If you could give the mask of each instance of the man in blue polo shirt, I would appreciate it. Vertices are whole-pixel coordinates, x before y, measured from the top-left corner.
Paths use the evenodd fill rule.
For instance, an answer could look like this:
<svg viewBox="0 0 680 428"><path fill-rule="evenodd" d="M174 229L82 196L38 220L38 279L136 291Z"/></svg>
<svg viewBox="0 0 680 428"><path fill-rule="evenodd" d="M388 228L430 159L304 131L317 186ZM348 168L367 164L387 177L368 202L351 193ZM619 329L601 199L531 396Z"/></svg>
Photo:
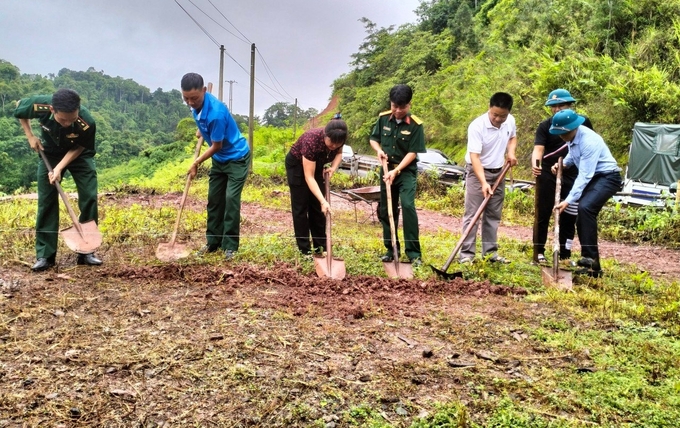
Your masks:
<svg viewBox="0 0 680 428"><path fill-rule="evenodd" d="M619 167L602 137L592 130L582 125L585 121L584 117L577 114L572 109L566 109L554 114L549 132L554 135L558 135L569 145L569 152L563 162L564 168L577 167L579 171L572 188L565 200L556 206L562 212L571 204L578 202L577 230L580 243L582 258L577 262L582 268L574 273L599 278L602 274L600 263L597 237L598 229L597 216L607 201L620 190L622 183ZM553 174L557 173L557 164L552 167Z"/></svg>
<svg viewBox="0 0 680 428"><path fill-rule="evenodd" d="M184 101L191 107L194 119L203 138L210 147L194 161L188 172L192 178L196 175L198 165L212 157L212 165L209 175L209 188L207 210L207 228L206 232L207 244L200 250L201 254L223 250L227 260L231 259L239 248L241 194L248 174L251 156L248 144L226 106L206 90L202 76L196 73L186 73L181 80L181 88Z"/></svg>

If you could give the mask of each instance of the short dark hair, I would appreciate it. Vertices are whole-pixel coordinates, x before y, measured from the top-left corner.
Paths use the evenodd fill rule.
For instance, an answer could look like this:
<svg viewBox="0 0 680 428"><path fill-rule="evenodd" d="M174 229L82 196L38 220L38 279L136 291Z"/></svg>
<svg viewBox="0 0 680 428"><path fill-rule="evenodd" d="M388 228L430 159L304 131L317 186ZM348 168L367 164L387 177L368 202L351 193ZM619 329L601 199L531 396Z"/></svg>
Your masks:
<svg viewBox="0 0 680 428"><path fill-rule="evenodd" d="M389 94L389 98L391 102L398 106L403 106L411 102L413 92L412 91L411 87L405 84L398 84L391 89Z"/></svg>
<svg viewBox="0 0 680 428"><path fill-rule="evenodd" d="M182 91L189 91L195 89L203 89L204 85L204 81L201 75L191 72L184 75L181 80L181 87Z"/></svg>
<svg viewBox="0 0 680 428"><path fill-rule="evenodd" d="M348 130L345 121L341 119L335 119L335 118L329 121L324 130L325 135L328 136L332 143L336 144L340 143L344 144L346 142Z"/></svg>
<svg viewBox="0 0 680 428"><path fill-rule="evenodd" d="M77 92L71 89L63 88L58 90L53 94L52 99L52 108L57 112L71 113L76 111L80 109L80 105L81 101L80 97Z"/></svg>
<svg viewBox="0 0 680 428"><path fill-rule="evenodd" d="M511 111L513 104L513 99L511 95L507 93L503 92L498 92L493 94L491 98L490 97L489 107L496 107L504 109Z"/></svg>

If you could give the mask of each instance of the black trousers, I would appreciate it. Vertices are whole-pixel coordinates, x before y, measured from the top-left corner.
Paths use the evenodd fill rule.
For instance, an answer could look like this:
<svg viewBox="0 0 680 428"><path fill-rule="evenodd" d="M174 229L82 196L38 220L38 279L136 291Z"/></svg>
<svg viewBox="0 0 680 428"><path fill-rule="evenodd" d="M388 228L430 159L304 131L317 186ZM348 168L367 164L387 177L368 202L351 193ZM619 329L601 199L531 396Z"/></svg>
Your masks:
<svg viewBox="0 0 680 428"><path fill-rule="evenodd" d="M305 180L302 162L296 158L289 152L285 160L287 179L290 191L291 205L295 238L298 249L305 254L311 253L312 249L324 251L326 244L326 220L318 200L311 192ZM317 162L314 178L323 193L324 188L323 173L323 164ZM311 246L310 243L310 233L311 235Z"/></svg>
<svg viewBox="0 0 680 428"><path fill-rule="evenodd" d="M540 176L536 177L537 188L536 191L536 209L533 232L533 243L534 261L538 254L545 254L545 246L547 239L549 226L554 213L553 209L555 204L556 176L549 171L543 170ZM575 234L576 216L561 212L559 221L560 231L559 236L560 250L559 259L567 259L571 257L571 245L566 244L573 241ZM564 200L569 193L573 186L575 178L570 176L563 174L561 186L561 191L560 200Z"/></svg>
<svg viewBox="0 0 680 428"><path fill-rule="evenodd" d="M597 218L601 210L608 200L620 190L622 183L620 172L616 171L607 173L596 173L585 188L579 201L577 227L582 256L593 259L599 263L598 236L598 225Z"/></svg>

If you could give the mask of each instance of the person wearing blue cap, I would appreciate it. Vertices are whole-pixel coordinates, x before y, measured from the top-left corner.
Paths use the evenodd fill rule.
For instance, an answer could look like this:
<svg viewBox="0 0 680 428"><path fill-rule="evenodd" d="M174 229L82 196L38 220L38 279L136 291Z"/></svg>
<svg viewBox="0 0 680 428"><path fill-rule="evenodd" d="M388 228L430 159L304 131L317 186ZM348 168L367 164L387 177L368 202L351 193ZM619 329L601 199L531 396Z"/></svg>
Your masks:
<svg viewBox="0 0 680 428"><path fill-rule="evenodd" d="M531 160L532 171L536 181L535 194L536 201L533 231L533 261L540 264L548 262L545 256L545 246L548 234L548 230L553 211L556 185L556 176L551 173L552 166L556 164L560 157L564 158L568 152L567 144L558 136L548 132L552 122L552 116L542 121L536 129L534 145ZM559 227L559 240L560 246L559 259L564 261L571 267L576 264L570 260L576 225L577 203L569 205L564 214L560 216ZM550 108L553 115L562 110L572 109L576 101L567 90L562 88L551 91L544 105ZM564 171L561 183L561 194L560 199L564 200L570 191L578 173L578 169L574 167ZM593 130L590 120L586 116L583 125Z"/></svg>
<svg viewBox="0 0 680 428"><path fill-rule="evenodd" d="M577 227L582 257L577 264L582 267L573 273L595 277L602 277L597 238L598 228L597 217L606 202L622 188L621 170L602 137L594 131L584 126L585 117L579 115L569 108L554 114L549 132L558 136L568 144L569 152L563 161L565 169L578 167L578 174L571 190L564 200L555 207L564 212L569 206L578 202ZM553 174L557 173L557 164L552 167Z"/></svg>

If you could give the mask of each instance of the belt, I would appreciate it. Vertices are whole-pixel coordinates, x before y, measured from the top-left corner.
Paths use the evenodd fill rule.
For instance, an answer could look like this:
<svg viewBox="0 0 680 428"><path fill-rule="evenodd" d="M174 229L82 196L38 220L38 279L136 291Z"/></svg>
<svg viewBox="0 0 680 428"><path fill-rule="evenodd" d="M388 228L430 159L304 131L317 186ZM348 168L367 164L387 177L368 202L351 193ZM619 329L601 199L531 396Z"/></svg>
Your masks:
<svg viewBox="0 0 680 428"><path fill-rule="evenodd" d="M500 168L483 168L484 171L491 173L497 173L501 172L503 168L502 167ZM471 168L472 168L472 164L468 163L467 166L468 166Z"/></svg>

